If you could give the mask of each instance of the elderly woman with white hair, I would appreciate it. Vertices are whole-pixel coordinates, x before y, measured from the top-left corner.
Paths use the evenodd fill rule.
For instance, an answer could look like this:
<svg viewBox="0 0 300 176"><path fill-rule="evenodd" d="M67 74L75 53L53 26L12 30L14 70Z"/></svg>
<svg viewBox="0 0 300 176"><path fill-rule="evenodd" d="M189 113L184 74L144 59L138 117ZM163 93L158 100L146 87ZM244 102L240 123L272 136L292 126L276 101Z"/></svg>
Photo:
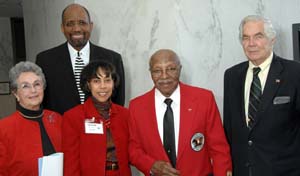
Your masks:
<svg viewBox="0 0 300 176"><path fill-rule="evenodd" d="M28 61L24 62L21 62L15 65L9 72L10 88L17 101L17 110L11 115L0 120L0 176L14 176L19 175L34 176L38 176L38 158L40 157L49 155L56 152L61 151L61 117L58 113L48 110L43 109L41 104L44 96L44 91L46 84L44 75L40 67L33 63Z"/></svg>

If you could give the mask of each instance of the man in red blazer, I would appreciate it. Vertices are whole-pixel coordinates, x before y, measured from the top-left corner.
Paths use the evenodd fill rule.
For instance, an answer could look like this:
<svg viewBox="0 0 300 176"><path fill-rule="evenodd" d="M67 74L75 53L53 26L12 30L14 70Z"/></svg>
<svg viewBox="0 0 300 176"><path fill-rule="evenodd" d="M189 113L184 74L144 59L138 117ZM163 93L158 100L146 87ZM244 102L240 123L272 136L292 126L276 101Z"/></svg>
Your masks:
<svg viewBox="0 0 300 176"><path fill-rule="evenodd" d="M129 108L130 112L129 129L130 133L129 148L130 162L146 175L161 175L206 176L208 175L221 176L231 175L231 160L229 147L227 143L218 109L211 91L200 88L194 87L181 83L179 80L181 69L180 61L176 53L171 50L166 49L162 49L153 54L149 61L151 76L154 83L154 88L145 94L134 99L130 103ZM173 116L171 125L173 125L173 138L174 136L173 146L167 149L165 142L170 139L164 136L166 132L164 128L164 123L165 113L169 107L163 102L167 97L172 100L171 107ZM175 161L168 153L174 152L175 157Z"/></svg>

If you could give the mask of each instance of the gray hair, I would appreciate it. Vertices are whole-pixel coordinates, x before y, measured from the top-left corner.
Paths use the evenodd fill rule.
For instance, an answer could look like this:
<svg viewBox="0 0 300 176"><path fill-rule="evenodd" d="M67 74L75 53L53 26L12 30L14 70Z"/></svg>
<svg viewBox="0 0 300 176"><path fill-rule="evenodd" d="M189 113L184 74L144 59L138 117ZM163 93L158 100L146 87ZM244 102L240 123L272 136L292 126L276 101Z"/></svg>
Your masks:
<svg viewBox="0 0 300 176"><path fill-rule="evenodd" d="M152 63L154 58L158 56L156 55L161 55L159 54L163 53L169 57L173 58L175 62L177 65L177 66L181 67L181 62L178 56L173 50L169 49L160 49L154 53L150 58L149 63L149 70L151 70L153 63Z"/></svg>
<svg viewBox="0 0 300 176"><path fill-rule="evenodd" d="M45 77L43 73L41 68L39 66L32 62L28 61L22 61L18 63L13 67L11 68L9 72L10 89L13 93L14 92L16 91L18 87L17 80L22 73L26 72L30 72L34 73L41 78L42 81L44 86L44 90L46 87L46 82Z"/></svg>
<svg viewBox="0 0 300 176"><path fill-rule="evenodd" d="M265 33L267 38L270 40L274 39L276 36L276 32L270 20L261 16L257 15L251 15L244 17L240 24L239 29L239 39L242 44L243 34L243 29L244 25L248 22L257 22L262 21L264 24L264 33Z"/></svg>

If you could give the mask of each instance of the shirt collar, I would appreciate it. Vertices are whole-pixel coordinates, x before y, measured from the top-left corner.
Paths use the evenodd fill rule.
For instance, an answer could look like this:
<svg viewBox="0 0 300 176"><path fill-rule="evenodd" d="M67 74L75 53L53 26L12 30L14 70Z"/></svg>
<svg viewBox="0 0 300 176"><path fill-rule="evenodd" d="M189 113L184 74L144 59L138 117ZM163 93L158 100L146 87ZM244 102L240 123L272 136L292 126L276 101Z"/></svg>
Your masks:
<svg viewBox="0 0 300 176"><path fill-rule="evenodd" d="M269 67L271 63L273 58L273 52L271 52L270 56L262 63L257 67L260 67L261 71L264 71L267 67L268 69L268 65ZM258 66L254 65L250 60L249 62L249 69L251 69L251 70L256 67Z"/></svg>
<svg viewBox="0 0 300 176"><path fill-rule="evenodd" d="M163 105L166 98L171 98L173 101L173 103L178 105L180 102L180 88L179 83L177 87L170 97L165 97L156 87L155 90L155 96L156 100L158 100L159 103L160 101Z"/></svg>
<svg viewBox="0 0 300 176"><path fill-rule="evenodd" d="M89 58L90 47L90 43L88 41L87 43L79 52L80 52L80 56L83 57ZM78 51L74 48L73 48L69 42L66 44L68 44L68 48L71 58L76 58L78 55Z"/></svg>

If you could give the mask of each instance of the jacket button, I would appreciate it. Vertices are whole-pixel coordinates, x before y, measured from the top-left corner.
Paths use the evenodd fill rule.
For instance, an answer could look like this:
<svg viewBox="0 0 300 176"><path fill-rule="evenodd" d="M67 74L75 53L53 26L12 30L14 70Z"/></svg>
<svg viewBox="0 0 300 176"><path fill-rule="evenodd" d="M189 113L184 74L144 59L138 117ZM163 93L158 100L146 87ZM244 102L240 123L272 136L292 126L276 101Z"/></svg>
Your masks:
<svg viewBox="0 0 300 176"><path fill-rule="evenodd" d="M251 140L249 140L248 143L249 146L252 146L253 145L253 141Z"/></svg>

